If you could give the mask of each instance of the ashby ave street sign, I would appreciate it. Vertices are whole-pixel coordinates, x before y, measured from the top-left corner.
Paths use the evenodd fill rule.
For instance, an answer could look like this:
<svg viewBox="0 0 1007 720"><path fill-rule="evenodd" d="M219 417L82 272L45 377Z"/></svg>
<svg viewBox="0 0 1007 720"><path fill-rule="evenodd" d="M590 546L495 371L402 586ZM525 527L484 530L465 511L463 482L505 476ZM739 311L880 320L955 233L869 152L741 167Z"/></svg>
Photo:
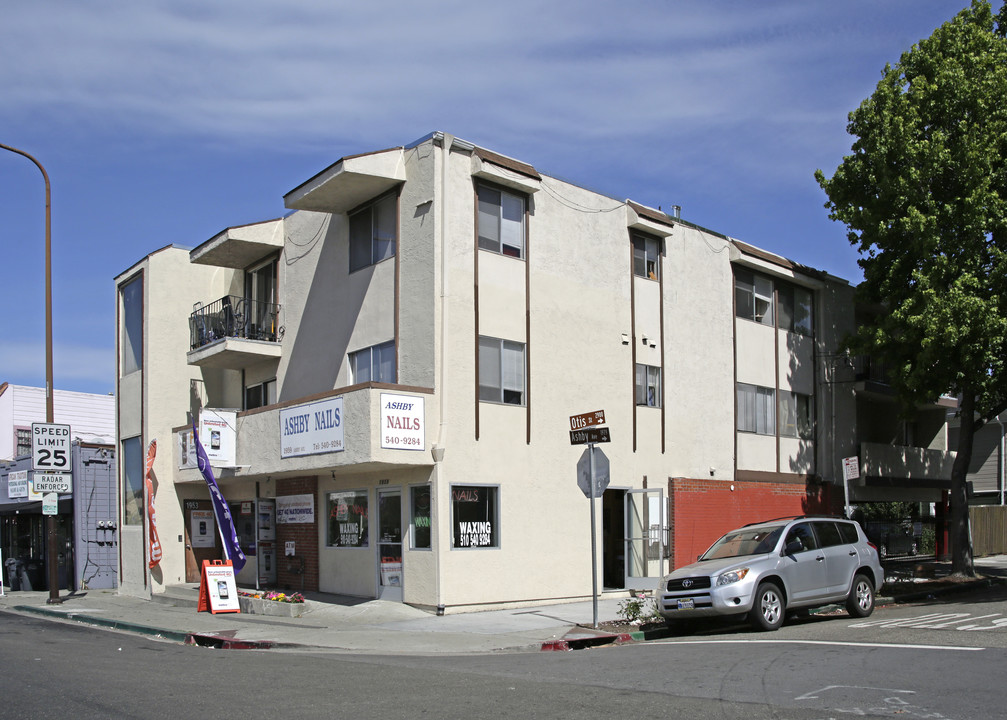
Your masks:
<svg viewBox="0 0 1007 720"><path fill-rule="evenodd" d="M570 431L571 445L576 445L594 443L610 442L610 437L609 428L605 427L590 427L583 430L574 430Z"/></svg>

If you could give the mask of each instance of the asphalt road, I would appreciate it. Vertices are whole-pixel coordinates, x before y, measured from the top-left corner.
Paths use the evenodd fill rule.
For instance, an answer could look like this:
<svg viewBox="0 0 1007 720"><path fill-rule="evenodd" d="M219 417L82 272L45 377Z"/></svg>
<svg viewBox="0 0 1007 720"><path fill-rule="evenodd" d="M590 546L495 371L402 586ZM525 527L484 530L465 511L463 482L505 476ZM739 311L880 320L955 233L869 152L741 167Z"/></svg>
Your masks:
<svg viewBox="0 0 1007 720"><path fill-rule="evenodd" d="M809 719L859 717L962 719L1004 717L1002 671L1007 661L1007 598L1004 588L965 600L878 609L872 617L858 621L843 614L794 621L775 633L755 633L745 626L710 623L689 634L661 641L575 651L457 657L351 656L317 652L227 651L182 646L149 638L0 613L1 716L13 718L163 718L172 716L282 718L577 718L648 717Z"/></svg>

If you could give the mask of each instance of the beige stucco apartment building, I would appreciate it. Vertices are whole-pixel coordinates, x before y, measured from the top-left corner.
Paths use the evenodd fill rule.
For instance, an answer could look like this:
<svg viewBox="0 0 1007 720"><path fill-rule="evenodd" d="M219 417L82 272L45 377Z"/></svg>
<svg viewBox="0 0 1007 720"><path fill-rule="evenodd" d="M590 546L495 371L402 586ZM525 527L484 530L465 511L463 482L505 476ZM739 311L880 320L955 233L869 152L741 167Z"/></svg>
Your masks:
<svg viewBox="0 0 1007 720"><path fill-rule="evenodd" d="M435 133L409 145L341 159L285 195L286 217L227 229L191 250L171 245L152 253L118 275L118 439L122 447L121 589L141 595L199 579L199 561L221 557L205 483L192 461L191 417L196 418L249 560L237 582L391 599L449 612L498 604L588 596L592 589L590 502L577 483L584 446L571 443L571 416L602 410L612 441L598 445L609 460L609 487L596 502L597 574L606 591L655 587L659 577L738 523L802 512L841 510L845 500L940 497L938 465L950 472L942 408L923 409L932 420L908 448L894 437L900 421L878 422L891 401L872 388L840 347L855 321L850 284L652 208L598 194L447 134ZM162 561L149 571L141 450L154 438L159 444L153 471ZM843 489L842 458L859 457L861 476ZM868 435L858 431L858 416L867 413L876 425ZM913 474L916 460L933 477L923 486Z"/></svg>

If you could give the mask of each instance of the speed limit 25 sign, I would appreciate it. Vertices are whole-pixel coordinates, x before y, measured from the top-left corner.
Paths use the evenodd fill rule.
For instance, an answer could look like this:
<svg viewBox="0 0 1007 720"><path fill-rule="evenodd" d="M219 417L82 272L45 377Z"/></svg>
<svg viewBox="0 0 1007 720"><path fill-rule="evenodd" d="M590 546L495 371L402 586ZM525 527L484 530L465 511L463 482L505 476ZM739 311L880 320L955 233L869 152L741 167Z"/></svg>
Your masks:
<svg viewBox="0 0 1007 720"><path fill-rule="evenodd" d="M43 423L32 423L32 469L38 471L69 472L71 468L71 430L70 425Z"/></svg>

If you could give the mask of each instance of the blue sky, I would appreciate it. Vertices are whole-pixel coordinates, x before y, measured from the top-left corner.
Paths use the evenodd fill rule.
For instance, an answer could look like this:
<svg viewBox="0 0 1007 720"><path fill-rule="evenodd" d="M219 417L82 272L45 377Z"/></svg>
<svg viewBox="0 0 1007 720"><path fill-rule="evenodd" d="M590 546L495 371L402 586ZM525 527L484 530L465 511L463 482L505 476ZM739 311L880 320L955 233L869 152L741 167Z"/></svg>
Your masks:
<svg viewBox="0 0 1007 720"><path fill-rule="evenodd" d="M848 112L871 94L885 66L968 4L967 0L724 1L590 0L510 0L506 3L430 0L424 3L332 0L185 0L138 2L119 0L40 0L5 4L0 37L0 142L30 152L45 166L52 183L55 387L102 394L114 390L114 277L148 253L171 243L194 247L225 228L284 215L282 195L342 156L405 144L440 129L586 187L653 206L681 205L682 218L858 283L861 276L843 226L829 222L813 172L820 167L830 176L853 142L845 130ZM44 386L44 194L41 173L25 158L0 150L0 238L4 252L0 300L8 329L0 346L0 382Z"/></svg>

